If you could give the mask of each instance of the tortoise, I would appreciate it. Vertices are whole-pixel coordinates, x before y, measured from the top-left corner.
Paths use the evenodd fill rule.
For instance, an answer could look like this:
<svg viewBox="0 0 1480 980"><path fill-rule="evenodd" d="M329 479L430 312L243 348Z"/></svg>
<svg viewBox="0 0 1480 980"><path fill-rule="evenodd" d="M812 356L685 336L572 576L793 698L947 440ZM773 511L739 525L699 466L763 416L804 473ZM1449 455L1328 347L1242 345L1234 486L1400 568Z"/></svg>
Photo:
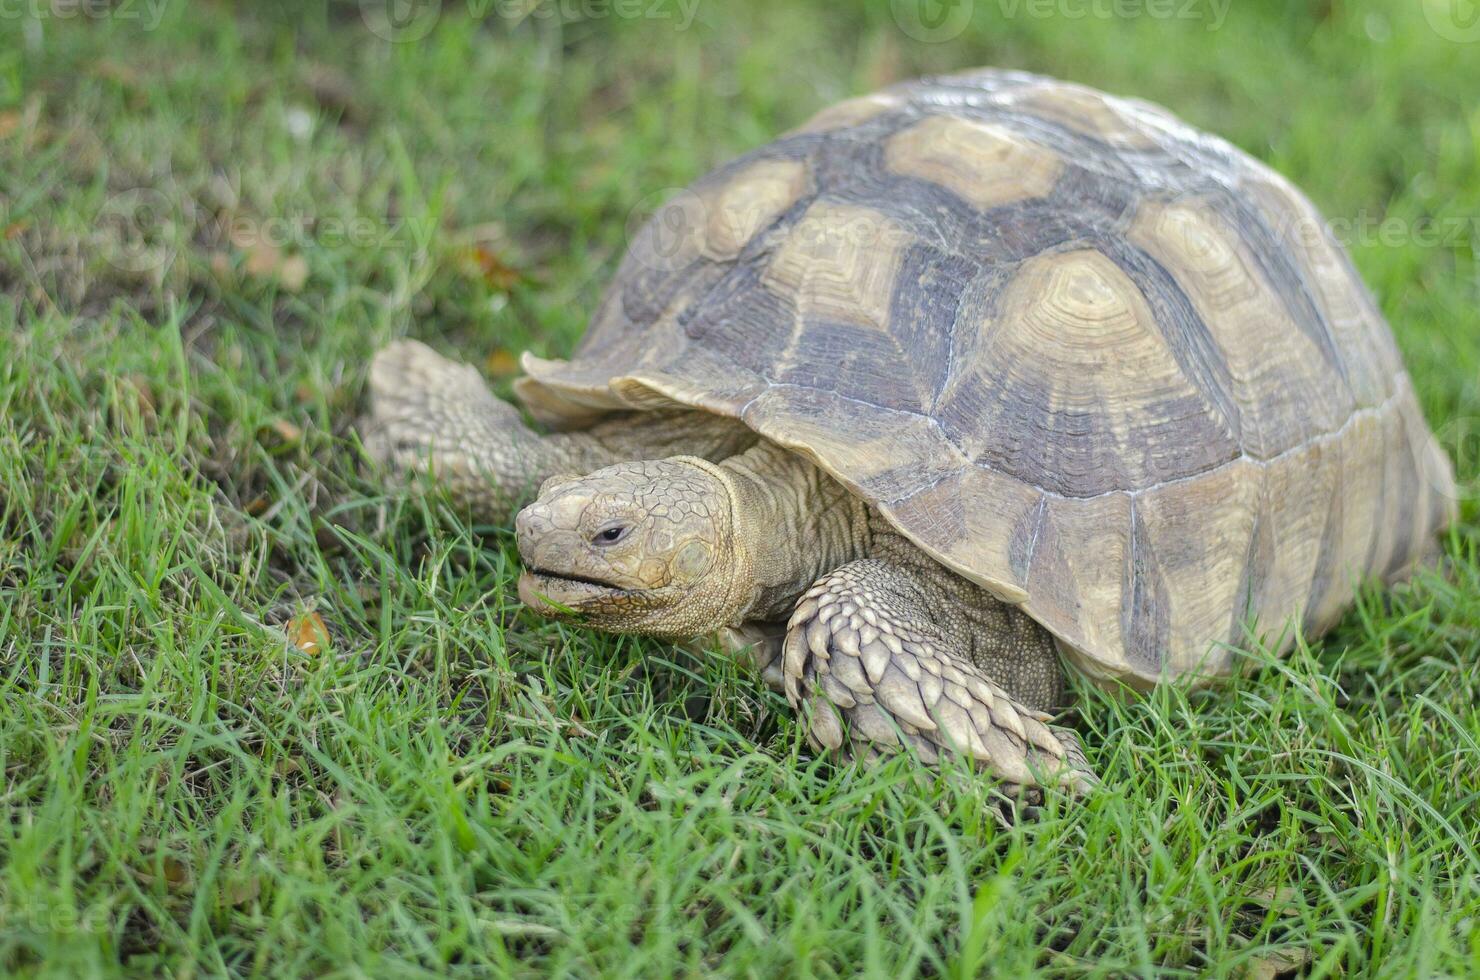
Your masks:
<svg viewBox="0 0 1480 980"><path fill-rule="evenodd" d="M1066 664L1105 684L1199 683L1235 671L1238 647L1261 642L1277 652L1334 624L1362 581L1403 576L1453 518L1452 470L1426 424L1388 325L1309 199L1267 166L1153 105L1026 73L985 70L908 82L830 107L793 132L706 175L640 228L570 360L524 356L516 393L545 434L488 391L478 374L411 340L392 343L371 364L364 444L399 480L430 474L479 518L506 523L531 490L537 497L516 514L520 599L537 612L619 632L675 639L711 636L748 656L798 711L814 749L870 760L909 750L925 765L961 753L1009 784L1087 788L1094 778L1072 731L1050 723L1066 697Z"/></svg>

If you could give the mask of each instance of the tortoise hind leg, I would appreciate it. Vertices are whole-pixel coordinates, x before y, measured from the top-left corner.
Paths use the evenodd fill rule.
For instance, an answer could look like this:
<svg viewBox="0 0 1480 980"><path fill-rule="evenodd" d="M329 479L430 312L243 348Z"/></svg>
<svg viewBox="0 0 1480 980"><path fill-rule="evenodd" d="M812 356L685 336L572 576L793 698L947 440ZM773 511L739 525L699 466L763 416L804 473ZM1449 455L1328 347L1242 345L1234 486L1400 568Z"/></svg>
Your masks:
<svg viewBox="0 0 1480 980"><path fill-rule="evenodd" d="M951 601L926 575L904 565L876 559L851 562L820 579L800 600L790 621L783 651L783 676L788 701L807 720L809 741L817 748L865 758L891 754L908 747L929 764L948 751L962 752L993 774L1019 786L1062 785L1081 793L1094 783L1073 734L1047 725L1048 716L1019 702L969 659L973 640L940 625L967 621L931 605ZM1049 647L1041 644L1025 652L1040 657Z"/></svg>

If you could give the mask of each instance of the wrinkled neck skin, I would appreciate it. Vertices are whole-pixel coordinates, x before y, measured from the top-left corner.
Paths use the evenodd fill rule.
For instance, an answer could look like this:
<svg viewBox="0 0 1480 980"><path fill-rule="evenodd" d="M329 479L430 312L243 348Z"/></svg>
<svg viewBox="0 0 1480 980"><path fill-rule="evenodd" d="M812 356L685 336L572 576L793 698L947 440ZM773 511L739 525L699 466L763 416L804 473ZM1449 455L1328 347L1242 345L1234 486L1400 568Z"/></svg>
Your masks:
<svg viewBox="0 0 1480 980"><path fill-rule="evenodd" d="M800 595L825 573L867 554L873 537L867 505L811 463L771 442L764 442L711 468L727 486L731 494L733 543L735 551L733 589L735 611L730 626L750 620L786 619Z"/></svg>

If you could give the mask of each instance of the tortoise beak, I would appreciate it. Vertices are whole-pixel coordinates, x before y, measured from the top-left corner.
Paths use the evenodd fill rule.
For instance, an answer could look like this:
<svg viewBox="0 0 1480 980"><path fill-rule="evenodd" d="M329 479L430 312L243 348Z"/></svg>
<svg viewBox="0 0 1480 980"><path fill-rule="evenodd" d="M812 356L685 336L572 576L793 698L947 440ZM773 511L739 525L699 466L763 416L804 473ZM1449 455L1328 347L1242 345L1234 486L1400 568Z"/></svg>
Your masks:
<svg viewBox="0 0 1480 980"><path fill-rule="evenodd" d="M615 587L581 579L573 579L526 569L518 580L518 596L522 603L541 615L550 618L569 618L580 615L586 606L623 595L626 591Z"/></svg>
<svg viewBox="0 0 1480 980"><path fill-rule="evenodd" d="M519 512L515 522L518 549L525 568L517 584L520 601L542 615L550 617L569 617L582 611L583 607L623 594L626 590L605 581L566 573L573 565L572 558L587 547L576 528L585 502L570 495L562 495L548 502L534 502Z"/></svg>
<svg viewBox="0 0 1480 980"><path fill-rule="evenodd" d="M578 525L582 503L569 497L556 497L548 501L540 499L521 509L515 519L516 540L521 559L528 566L541 566L541 557L552 558L557 551L569 549L574 530Z"/></svg>

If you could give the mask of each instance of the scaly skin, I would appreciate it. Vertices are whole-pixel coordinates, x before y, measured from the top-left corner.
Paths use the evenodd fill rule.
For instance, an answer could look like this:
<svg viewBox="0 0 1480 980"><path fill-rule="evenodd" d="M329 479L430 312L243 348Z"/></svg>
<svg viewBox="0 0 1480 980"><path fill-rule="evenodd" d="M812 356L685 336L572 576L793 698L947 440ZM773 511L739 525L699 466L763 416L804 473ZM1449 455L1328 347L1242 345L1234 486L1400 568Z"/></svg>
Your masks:
<svg viewBox="0 0 1480 980"><path fill-rule="evenodd" d="M587 477L547 481L537 501L520 511L516 521L518 545L526 569L519 582L520 600L545 615L578 619L604 630L679 639L713 632L749 602L740 568L749 568L748 552L737 544L726 488L713 465L694 457L624 462L598 470Z"/></svg>
<svg viewBox="0 0 1480 980"><path fill-rule="evenodd" d="M458 504L482 522L507 525L520 504L530 498L542 482L558 474L579 474L623 460L663 457L682 452L719 461L754 443L757 437L739 422L694 412L645 412L611 416L586 431L540 435L528 427L515 407L493 396L475 368L448 360L418 341L402 340L387 346L373 358L369 372L370 410L358 426L368 453L390 472L407 481L429 475Z"/></svg>
<svg viewBox="0 0 1480 980"><path fill-rule="evenodd" d="M755 438L736 423L699 413L635 414L610 418L583 432L540 436L526 428L514 409L491 396L475 373L407 341L378 354L371 372L371 407L364 440L374 456L401 476L431 473L461 502L486 519L505 518L520 489L542 483L537 500L519 512L515 527L525 570L518 587L521 599L534 610L601 629L680 640L719 633L732 646L750 642L754 663L807 720L809 740L820 749L868 759L910 748L925 762L957 751L1013 783L1086 789L1092 780L1072 734L1044 724L1063 695L1063 675L1051 636L1027 616L939 565L896 532L864 502L796 454Z"/></svg>

